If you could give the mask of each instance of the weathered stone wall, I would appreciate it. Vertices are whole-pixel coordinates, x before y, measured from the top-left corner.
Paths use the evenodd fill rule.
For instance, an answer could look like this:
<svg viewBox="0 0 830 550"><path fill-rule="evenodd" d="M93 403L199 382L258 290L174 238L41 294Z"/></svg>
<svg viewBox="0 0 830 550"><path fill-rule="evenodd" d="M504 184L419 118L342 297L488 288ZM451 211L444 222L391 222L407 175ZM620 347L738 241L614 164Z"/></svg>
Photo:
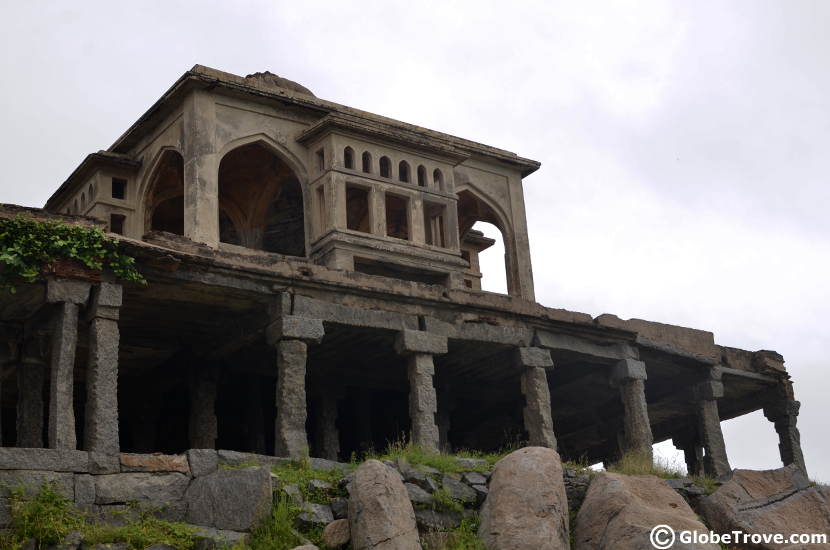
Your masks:
<svg viewBox="0 0 830 550"><path fill-rule="evenodd" d="M213 450L190 450L181 455L139 454L106 455L75 450L0 448L0 528L7 527L10 521L9 496L17 488L23 488L27 494L33 494L45 483L51 483L57 492L72 501L82 510L103 520L112 519L126 512L147 511L165 520L182 522L223 531L248 531L261 519L269 514L272 504L272 483L269 465L281 461L277 458Z"/></svg>

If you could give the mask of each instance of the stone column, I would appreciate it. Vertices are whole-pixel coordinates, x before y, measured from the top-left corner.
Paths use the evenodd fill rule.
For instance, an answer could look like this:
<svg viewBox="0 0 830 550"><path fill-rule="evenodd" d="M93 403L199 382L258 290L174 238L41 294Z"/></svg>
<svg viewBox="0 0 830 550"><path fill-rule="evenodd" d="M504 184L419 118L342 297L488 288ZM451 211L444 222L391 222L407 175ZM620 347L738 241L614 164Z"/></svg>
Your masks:
<svg viewBox="0 0 830 550"><path fill-rule="evenodd" d="M623 423L624 427L624 452L633 452L644 453L652 456L653 437L650 424L644 387L644 382L647 378L645 362L634 359L628 358L620 361L613 367L612 382L618 386L624 411Z"/></svg>
<svg viewBox="0 0 830 550"><path fill-rule="evenodd" d="M694 395L696 402L699 437L705 451L703 459L703 470L707 475L718 477L725 475L731 472L720 423L717 401L724 393L723 385L721 381L721 370L714 368L710 370L709 379L696 385L694 389Z"/></svg>
<svg viewBox="0 0 830 550"><path fill-rule="evenodd" d="M268 326L267 335L269 343L277 348L276 420L275 425L275 455L293 458L300 458L308 453L308 438L306 430L307 411L306 384L307 347L310 342L320 343L324 335L323 321L290 315L283 315L278 317ZM277 311L287 309L283 302Z"/></svg>
<svg viewBox="0 0 830 550"><path fill-rule="evenodd" d="M48 335L38 332L27 338L23 345L20 362L17 368L17 378L18 396L16 420L17 441L15 446L25 448L42 448L44 444L43 436L44 420L44 402L43 395L47 372L46 363L46 357L48 353Z"/></svg>
<svg viewBox="0 0 830 550"><path fill-rule="evenodd" d="M84 450L109 454L116 454L120 451L118 412L118 375L119 331L118 327L119 311L122 301L122 286L112 283L102 282L94 288L87 318L89 322L89 357L87 371L87 388L84 439Z"/></svg>
<svg viewBox="0 0 830 550"><path fill-rule="evenodd" d="M806 476L807 472L800 441L800 433L796 425L800 407L800 401L789 399L780 401L764 407L764 414L774 425L779 438L779 450L781 459L784 466L796 464Z"/></svg>
<svg viewBox="0 0 830 550"><path fill-rule="evenodd" d="M215 407L219 370L217 366L207 365L201 368L196 367L191 374L190 398L189 433L190 449L215 449L218 436L218 423L215 411Z"/></svg>
<svg viewBox="0 0 830 550"><path fill-rule="evenodd" d="M521 369L520 387L525 401L523 412L524 426L528 434L529 444L533 446L539 446L557 449L557 443L553 428L550 394L548 384L546 370L554 367L549 350L543 348L529 347L521 347L516 350L515 361L516 366Z"/></svg>
<svg viewBox="0 0 830 550"><path fill-rule="evenodd" d="M51 349L49 421L48 426L48 447L55 449L76 449L77 444L73 403L75 354L76 350L79 306L86 303L89 295L90 287L89 283L72 280L50 279L47 282L47 303L55 304Z"/></svg>
<svg viewBox="0 0 830 550"><path fill-rule="evenodd" d="M322 457L331 460L337 460L340 452L339 433L336 422L337 418L338 393L329 388L322 392L317 400L318 407L317 412L317 425L316 429L317 437L317 447Z"/></svg>
<svg viewBox="0 0 830 550"><path fill-rule="evenodd" d="M218 175L219 160L216 148L216 120L215 103L209 92L201 90L195 90L185 99L183 117L184 130L183 150L184 172L184 235L192 240L216 248L219 242Z"/></svg>
<svg viewBox="0 0 830 550"><path fill-rule="evenodd" d="M371 451L373 448L373 435L374 431L373 427L372 406L372 394L371 390L364 388L355 388L354 395L357 424L354 428L359 444L359 448L363 451Z"/></svg>
<svg viewBox="0 0 830 550"><path fill-rule="evenodd" d="M447 353L447 337L427 332L406 329L398 333L395 343L396 352L407 357L407 372L409 384L409 410L411 426L410 442L428 451L438 452L440 445L439 429L436 422L437 406L437 397L433 379L435 373L433 356Z"/></svg>
<svg viewBox="0 0 830 550"><path fill-rule="evenodd" d="M672 441L675 447L679 450L683 451L688 476L700 476L704 474L703 467L703 448L699 443L697 431L692 434L684 434L680 436L673 437Z"/></svg>
<svg viewBox="0 0 830 550"><path fill-rule="evenodd" d="M251 377L248 382L247 394L247 420L246 424L247 434L247 442L250 452L258 454L265 454L266 450L264 420L264 413L262 404L261 383L258 377Z"/></svg>
<svg viewBox="0 0 830 550"><path fill-rule="evenodd" d="M451 392L451 387L445 376L439 376L437 380L437 401L438 405L437 422L439 434L439 444L442 452L452 452L452 447L449 438L449 434L451 427L451 416L454 405Z"/></svg>

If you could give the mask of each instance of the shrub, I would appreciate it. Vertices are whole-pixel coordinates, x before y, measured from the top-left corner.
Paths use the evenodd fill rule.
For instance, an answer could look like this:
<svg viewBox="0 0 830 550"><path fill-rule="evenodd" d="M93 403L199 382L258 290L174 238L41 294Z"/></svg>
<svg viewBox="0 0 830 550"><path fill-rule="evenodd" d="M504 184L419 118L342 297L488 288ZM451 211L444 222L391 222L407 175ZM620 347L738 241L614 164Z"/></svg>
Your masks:
<svg viewBox="0 0 830 550"><path fill-rule="evenodd" d="M58 260L74 260L93 270L100 271L108 269L120 280L145 284L143 276L136 270L134 258L119 252L119 241L106 235L100 228L69 224L56 221L41 221L19 216L0 219L0 289L13 292L15 284L34 282L41 274L45 266Z"/></svg>

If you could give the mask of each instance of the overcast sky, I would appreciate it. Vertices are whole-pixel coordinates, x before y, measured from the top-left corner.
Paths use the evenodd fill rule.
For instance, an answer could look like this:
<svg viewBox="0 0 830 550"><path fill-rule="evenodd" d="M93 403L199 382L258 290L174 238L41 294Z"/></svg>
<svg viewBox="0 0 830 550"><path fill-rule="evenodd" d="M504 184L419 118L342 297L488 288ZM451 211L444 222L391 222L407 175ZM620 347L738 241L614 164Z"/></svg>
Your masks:
<svg viewBox="0 0 830 550"><path fill-rule="evenodd" d="M751 349L775 349L784 355L802 406L800 425L808 469L813 477L830 482L826 345L830 344L830 298L827 287L830 252L830 153L830 3L818 1L562 2L323 2L5 2L2 22L0 136L4 165L0 201L39 207L89 152L105 149L195 62L241 75L268 70L302 83L323 98L503 148L542 162L542 168L524 181L538 302L597 315L605 312L711 330L720 344ZM775 431L759 412L723 425L732 466L757 468L779 466ZM490 257L484 268L504 269Z"/></svg>

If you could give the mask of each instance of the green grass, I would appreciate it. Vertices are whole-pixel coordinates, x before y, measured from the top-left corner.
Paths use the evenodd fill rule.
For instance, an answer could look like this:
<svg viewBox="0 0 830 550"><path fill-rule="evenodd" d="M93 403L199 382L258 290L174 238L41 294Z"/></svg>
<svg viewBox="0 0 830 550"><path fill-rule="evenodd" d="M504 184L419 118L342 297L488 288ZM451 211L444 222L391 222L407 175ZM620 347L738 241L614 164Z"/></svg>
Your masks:
<svg viewBox="0 0 830 550"><path fill-rule="evenodd" d="M449 534L446 546L442 547L448 550L486 550L483 542L478 538L477 533L479 526L479 519L477 518L465 518L457 528L447 532ZM424 544L424 550L437 550L437 549Z"/></svg>
<svg viewBox="0 0 830 550"><path fill-rule="evenodd" d="M452 454L428 451L416 445L399 440L390 444L383 453L370 453L365 456L366 459L396 461L403 459L415 466L424 466L433 468L443 474L454 473L462 473L471 470L462 466L456 459L461 458L480 459L485 460L487 464L474 467L471 471L484 472L490 471L498 460L515 449L508 449L495 453L483 453L474 451L462 450Z"/></svg>
<svg viewBox="0 0 830 550"><path fill-rule="evenodd" d="M282 496L276 502L268 519L252 530L251 535L246 543L239 543L231 550L289 550L305 543L294 528L294 522L297 515L301 512L300 508L293 506L286 497Z"/></svg>
<svg viewBox="0 0 830 550"><path fill-rule="evenodd" d="M649 453L635 452L628 452L621 459L612 465L607 471L627 475L653 475L664 479L679 478L684 477L683 472L674 464L659 458L655 461Z"/></svg>
<svg viewBox="0 0 830 550"><path fill-rule="evenodd" d="M431 508L436 511L440 512L444 511L461 513L464 508L463 503L451 497L445 488L440 488L433 492L432 495Z"/></svg>
<svg viewBox="0 0 830 550"><path fill-rule="evenodd" d="M283 485L297 485L305 501L320 504L329 504L332 498L348 496L345 489L339 487L338 483L343 478L344 473L337 469L329 471L315 469L311 468L309 459L304 459L272 467L271 471L279 478ZM329 483L332 488L328 490L323 490L310 488L309 484L313 479Z"/></svg>
<svg viewBox="0 0 830 550"><path fill-rule="evenodd" d="M142 512L137 520L127 520L126 525L116 527L92 523L85 514L77 510L70 501L55 491L51 485L45 483L34 496L28 497L22 487L11 492L11 530L0 538L0 550L11 550L18 549L29 540L34 539L38 548L45 548L59 544L71 533L80 532L85 545L116 542L127 542L132 550L142 550L155 544L165 544L180 550L191 550L196 542L196 531L183 523L163 521Z"/></svg>

